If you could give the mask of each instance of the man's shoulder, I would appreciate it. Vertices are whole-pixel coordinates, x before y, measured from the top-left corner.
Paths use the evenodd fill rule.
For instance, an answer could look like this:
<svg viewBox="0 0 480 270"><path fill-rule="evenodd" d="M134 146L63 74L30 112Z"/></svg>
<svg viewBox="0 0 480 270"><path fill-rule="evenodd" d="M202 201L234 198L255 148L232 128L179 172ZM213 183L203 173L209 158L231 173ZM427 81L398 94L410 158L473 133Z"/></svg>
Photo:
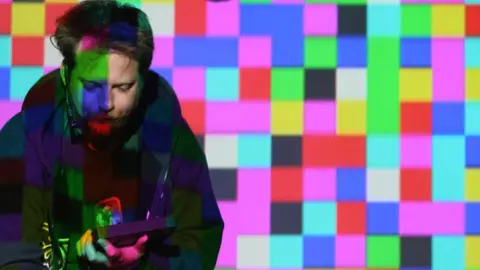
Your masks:
<svg viewBox="0 0 480 270"><path fill-rule="evenodd" d="M54 106L59 97L54 96L59 93L58 89L60 85L58 79L59 81L59 71L60 70L56 69L41 77L30 89L26 95L23 102L22 107L22 111L28 110L34 108L41 106L45 106L49 105Z"/></svg>
<svg viewBox="0 0 480 270"><path fill-rule="evenodd" d="M169 82L163 77L154 71L150 71L147 77L146 82L148 86L142 98L147 102L147 112L146 116L148 121L159 123L168 124L176 122L181 119L181 111L179 102L176 94Z"/></svg>

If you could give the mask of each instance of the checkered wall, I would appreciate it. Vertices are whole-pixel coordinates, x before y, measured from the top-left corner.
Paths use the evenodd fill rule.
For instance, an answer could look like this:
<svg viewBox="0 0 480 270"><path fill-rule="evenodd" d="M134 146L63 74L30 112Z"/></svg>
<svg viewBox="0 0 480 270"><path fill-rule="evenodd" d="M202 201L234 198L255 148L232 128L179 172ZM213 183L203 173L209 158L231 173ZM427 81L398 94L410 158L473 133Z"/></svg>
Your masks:
<svg viewBox="0 0 480 270"><path fill-rule="evenodd" d="M403 0L308 0L240 0L218 3L207 3L203 0L152 0L137 3L150 16L156 35L156 50L153 68L171 82L180 97L185 115L203 143L210 163L212 179L226 223L224 240L218 264L218 269L395 269L480 270L480 218L480 119L480 4L480 0ZM41 76L59 64L61 59L48 40L54 29L54 19L71 5L72 0L19 1L0 0L0 126L19 109L22 100L31 85Z"/></svg>

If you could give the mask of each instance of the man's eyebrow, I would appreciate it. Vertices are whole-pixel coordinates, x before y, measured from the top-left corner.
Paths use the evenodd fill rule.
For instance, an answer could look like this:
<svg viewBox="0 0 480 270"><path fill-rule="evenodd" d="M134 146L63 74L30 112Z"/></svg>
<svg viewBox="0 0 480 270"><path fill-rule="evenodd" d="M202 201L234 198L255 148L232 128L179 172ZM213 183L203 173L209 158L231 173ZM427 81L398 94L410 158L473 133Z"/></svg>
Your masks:
<svg viewBox="0 0 480 270"><path fill-rule="evenodd" d="M132 84L136 83L137 79L131 79L133 80L122 82L112 84L112 87L117 87L127 85L134 85Z"/></svg>

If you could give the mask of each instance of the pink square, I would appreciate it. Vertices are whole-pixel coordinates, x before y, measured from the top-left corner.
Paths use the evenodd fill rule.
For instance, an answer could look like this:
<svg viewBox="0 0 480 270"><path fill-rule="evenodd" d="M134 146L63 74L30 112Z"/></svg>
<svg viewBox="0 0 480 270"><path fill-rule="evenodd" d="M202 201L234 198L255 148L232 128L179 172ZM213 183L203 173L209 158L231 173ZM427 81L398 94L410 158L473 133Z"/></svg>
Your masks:
<svg viewBox="0 0 480 270"><path fill-rule="evenodd" d="M304 8L304 23L303 21L305 35L337 35L337 6L332 4L307 4Z"/></svg>
<svg viewBox="0 0 480 270"><path fill-rule="evenodd" d="M239 223L238 228L240 234L270 234L270 212L271 190L270 182L271 178L270 169L241 169L238 173L238 185L237 202L239 215L238 220Z"/></svg>
<svg viewBox="0 0 480 270"><path fill-rule="evenodd" d="M304 2L304 0L272 0L272 3L277 4L303 4Z"/></svg>
<svg viewBox="0 0 480 270"><path fill-rule="evenodd" d="M22 102L2 101L0 101L0 112L1 110L0 119L0 129L17 113L21 111Z"/></svg>
<svg viewBox="0 0 480 270"><path fill-rule="evenodd" d="M403 235L435 235L439 234L448 235L461 235L465 233L465 208L463 203L437 203L401 203L399 213L399 233Z"/></svg>
<svg viewBox="0 0 480 270"><path fill-rule="evenodd" d="M240 27L239 24L240 21L239 16L239 6L238 0L230 0L228 1L219 2L217 1L207 1L207 20L206 25L207 31L207 36L238 36Z"/></svg>
<svg viewBox="0 0 480 270"><path fill-rule="evenodd" d="M458 38L454 39L450 38L446 39L436 39L434 38L432 42L432 66L433 88L433 101L464 101L465 96L464 89L464 42L462 38Z"/></svg>
<svg viewBox="0 0 480 270"><path fill-rule="evenodd" d="M265 101L257 101L245 102L208 102L206 106L206 131L209 133L216 133L261 132L267 133L270 132L270 103ZM251 119L255 119L255 121L251 121Z"/></svg>
<svg viewBox="0 0 480 270"><path fill-rule="evenodd" d="M320 102L306 101L304 105L304 128L305 133L310 134L335 134L336 130L336 106L335 102Z"/></svg>
<svg viewBox="0 0 480 270"><path fill-rule="evenodd" d="M60 68L58 67L44 67L43 70L44 74L47 74L55 70L56 69Z"/></svg>
<svg viewBox="0 0 480 270"><path fill-rule="evenodd" d="M238 221L238 208L236 204L231 202L222 202L218 204L225 224L229 224L224 229L222 241L221 248L217 262L217 267L233 267L236 265L237 257L237 251Z"/></svg>
<svg viewBox="0 0 480 270"><path fill-rule="evenodd" d="M271 67L271 37L241 37L239 41L239 67Z"/></svg>
<svg viewBox="0 0 480 270"><path fill-rule="evenodd" d="M335 240L335 267L365 267L365 237L361 236L337 236Z"/></svg>
<svg viewBox="0 0 480 270"><path fill-rule="evenodd" d="M204 100L205 96L205 68L173 68L173 87L179 99L190 100Z"/></svg>
<svg viewBox="0 0 480 270"><path fill-rule="evenodd" d="M312 169L307 168L303 170L303 196L304 200L309 201L334 201L336 198L336 169Z"/></svg>
<svg viewBox="0 0 480 270"><path fill-rule="evenodd" d="M170 38L163 37L159 38L155 38L154 42L155 46L155 48L152 61L152 66L153 68L164 67L172 67L174 64L174 45L173 38Z"/></svg>
<svg viewBox="0 0 480 270"><path fill-rule="evenodd" d="M430 136L407 136L401 136L401 167L408 168L430 168L432 163L432 141Z"/></svg>

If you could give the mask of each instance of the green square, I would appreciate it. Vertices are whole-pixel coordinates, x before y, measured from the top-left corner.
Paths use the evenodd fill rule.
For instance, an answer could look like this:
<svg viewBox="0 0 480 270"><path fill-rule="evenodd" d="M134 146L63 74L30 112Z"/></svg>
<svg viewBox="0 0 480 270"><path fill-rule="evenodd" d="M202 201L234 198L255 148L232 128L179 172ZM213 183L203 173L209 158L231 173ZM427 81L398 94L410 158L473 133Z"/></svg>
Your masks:
<svg viewBox="0 0 480 270"><path fill-rule="evenodd" d="M398 236L367 236L367 267L378 268L400 268L400 240Z"/></svg>
<svg viewBox="0 0 480 270"><path fill-rule="evenodd" d="M431 5L413 5L407 4L405 5L401 5L401 34L405 36L430 36L431 32Z"/></svg>
<svg viewBox="0 0 480 270"><path fill-rule="evenodd" d="M240 3L243 4L269 4L273 1L269 0L240 0Z"/></svg>
<svg viewBox="0 0 480 270"><path fill-rule="evenodd" d="M304 97L304 74L303 69L293 68L273 68L271 71L271 99L274 101L303 101Z"/></svg>
<svg viewBox="0 0 480 270"><path fill-rule="evenodd" d="M337 64L337 41L335 37L306 37L305 42L304 62L304 66L308 68L335 68Z"/></svg>

